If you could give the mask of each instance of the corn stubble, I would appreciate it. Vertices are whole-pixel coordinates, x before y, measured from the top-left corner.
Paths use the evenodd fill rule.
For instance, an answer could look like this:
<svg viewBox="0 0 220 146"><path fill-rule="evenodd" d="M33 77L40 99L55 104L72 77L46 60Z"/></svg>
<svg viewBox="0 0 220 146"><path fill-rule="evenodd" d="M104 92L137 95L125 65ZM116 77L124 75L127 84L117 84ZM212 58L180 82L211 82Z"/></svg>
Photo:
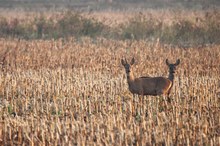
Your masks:
<svg viewBox="0 0 220 146"><path fill-rule="evenodd" d="M121 41L101 39L94 41L88 38L84 38L79 41L75 39L64 40L32 41L1 39L1 54L2 70L0 73L0 112L1 116L0 127L0 143L6 145L125 145L151 145L155 144L159 145L163 144L168 145L216 145L220 144L219 118L220 68L220 55L219 46L208 46L200 48L191 48L185 49L141 41ZM124 70L120 63L122 57L130 58L135 57L137 63L135 64L134 73L137 77L142 75L157 76L164 76L168 77L168 69L165 63L166 58L173 61L177 58L181 58L181 63L178 68L175 78L175 83L171 93L172 102L168 103L161 97L146 96L142 105L138 96L133 97L129 91Z"/></svg>

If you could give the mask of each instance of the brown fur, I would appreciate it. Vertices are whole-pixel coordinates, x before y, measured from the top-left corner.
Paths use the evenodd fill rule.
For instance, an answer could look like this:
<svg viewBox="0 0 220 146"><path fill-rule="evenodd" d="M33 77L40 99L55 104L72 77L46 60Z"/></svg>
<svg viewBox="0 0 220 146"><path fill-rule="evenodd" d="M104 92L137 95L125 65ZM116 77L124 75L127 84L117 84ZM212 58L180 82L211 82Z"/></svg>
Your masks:
<svg viewBox="0 0 220 146"><path fill-rule="evenodd" d="M172 82L169 80L163 77L147 77L143 78L137 78L133 80L128 79L128 83L130 92L134 94L143 95L151 95L155 96L157 95L166 94L171 86Z"/></svg>

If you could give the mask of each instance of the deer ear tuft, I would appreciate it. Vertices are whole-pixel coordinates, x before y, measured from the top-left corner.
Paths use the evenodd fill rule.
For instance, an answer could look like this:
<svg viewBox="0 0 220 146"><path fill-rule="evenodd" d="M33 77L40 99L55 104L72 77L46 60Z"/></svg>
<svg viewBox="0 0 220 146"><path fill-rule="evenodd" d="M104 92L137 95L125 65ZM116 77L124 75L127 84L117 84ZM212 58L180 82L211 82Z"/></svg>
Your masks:
<svg viewBox="0 0 220 146"><path fill-rule="evenodd" d="M126 64L124 59L121 59L121 63L124 67L125 65Z"/></svg>
<svg viewBox="0 0 220 146"><path fill-rule="evenodd" d="M135 62L134 56L131 61L130 65L133 65Z"/></svg>
<svg viewBox="0 0 220 146"><path fill-rule="evenodd" d="M175 65L179 65L180 63L180 59L177 59L176 63L175 64Z"/></svg>
<svg viewBox="0 0 220 146"><path fill-rule="evenodd" d="M169 66L170 63L169 62L167 58L166 60L166 64Z"/></svg>

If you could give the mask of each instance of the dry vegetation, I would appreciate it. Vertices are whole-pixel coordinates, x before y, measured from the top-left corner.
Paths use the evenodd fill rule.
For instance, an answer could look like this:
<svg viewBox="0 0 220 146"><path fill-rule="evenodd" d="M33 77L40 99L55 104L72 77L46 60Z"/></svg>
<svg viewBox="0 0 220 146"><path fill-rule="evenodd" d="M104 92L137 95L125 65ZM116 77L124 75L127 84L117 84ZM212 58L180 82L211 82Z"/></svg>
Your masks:
<svg viewBox="0 0 220 146"><path fill-rule="evenodd" d="M53 40L36 40L0 39L0 57L1 61L0 84L0 145L151 145L155 144L160 145L220 145L220 119L219 115L220 95L220 45L209 45L201 47L195 47L186 49L169 45L164 45L158 42L148 42L141 40L117 40L102 38L94 39L83 37L79 39L74 38ZM164 101L162 97L157 97L149 96L144 98L144 105L141 104L138 95L134 99L128 90L125 73L120 61L121 57L136 57L135 72L136 76L146 75L153 76L168 76L168 69L164 60L168 57L170 61L174 61L178 58L182 59L176 74L175 83L171 95L173 100L171 104Z"/></svg>
<svg viewBox="0 0 220 146"><path fill-rule="evenodd" d="M82 12L84 13L63 10L65 11L52 12L44 11L40 13L29 12L23 11L19 11L15 14L16 11L9 11L1 12L0 17L0 33L1 37L8 38L35 39L55 39L73 37L77 38L84 37L88 37L97 38L102 37L107 39L124 40L142 40L153 41L159 39L160 43L172 44L186 47L210 44L220 44L220 11L217 9L210 9L202 11L200 10L189 10L187 11L182 9L178 10L174 9L148 10L125 11L91 12Z"/></svg>

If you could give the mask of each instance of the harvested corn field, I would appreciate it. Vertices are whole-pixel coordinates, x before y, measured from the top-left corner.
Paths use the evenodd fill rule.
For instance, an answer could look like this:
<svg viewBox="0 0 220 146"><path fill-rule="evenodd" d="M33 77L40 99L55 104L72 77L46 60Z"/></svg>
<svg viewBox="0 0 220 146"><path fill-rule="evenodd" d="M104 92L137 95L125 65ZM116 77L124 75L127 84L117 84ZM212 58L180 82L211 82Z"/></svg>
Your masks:
<svg viewBox="0 0 220 146"><path fill-rule="evenodd" d="M98 39L84 38L79 39L69 38L71 39L47 40L34 40L0 39L1 61L2 63L0 75L0 112L1 116L0 123L0 143L6 145L126 145L219 145L220 141L219 132L219 128L220 70L220 45L212 45L200 47L188 48L186 49L152 42L129 40L124 41L107 39L102 38ZM178 57L181 61L175 74L174 86L171 93L172 103L166 102L162 96L145 96L143 104L140 103L141 98L137 96L133 97L128 88L126 77L123 66L121 64L121 59L126 57L129 61L133 56L136 60L134 67L134 73L136 77L143 76L161 76L168 77L168 68L165 61L168 58L173 63Z"/></svg>

